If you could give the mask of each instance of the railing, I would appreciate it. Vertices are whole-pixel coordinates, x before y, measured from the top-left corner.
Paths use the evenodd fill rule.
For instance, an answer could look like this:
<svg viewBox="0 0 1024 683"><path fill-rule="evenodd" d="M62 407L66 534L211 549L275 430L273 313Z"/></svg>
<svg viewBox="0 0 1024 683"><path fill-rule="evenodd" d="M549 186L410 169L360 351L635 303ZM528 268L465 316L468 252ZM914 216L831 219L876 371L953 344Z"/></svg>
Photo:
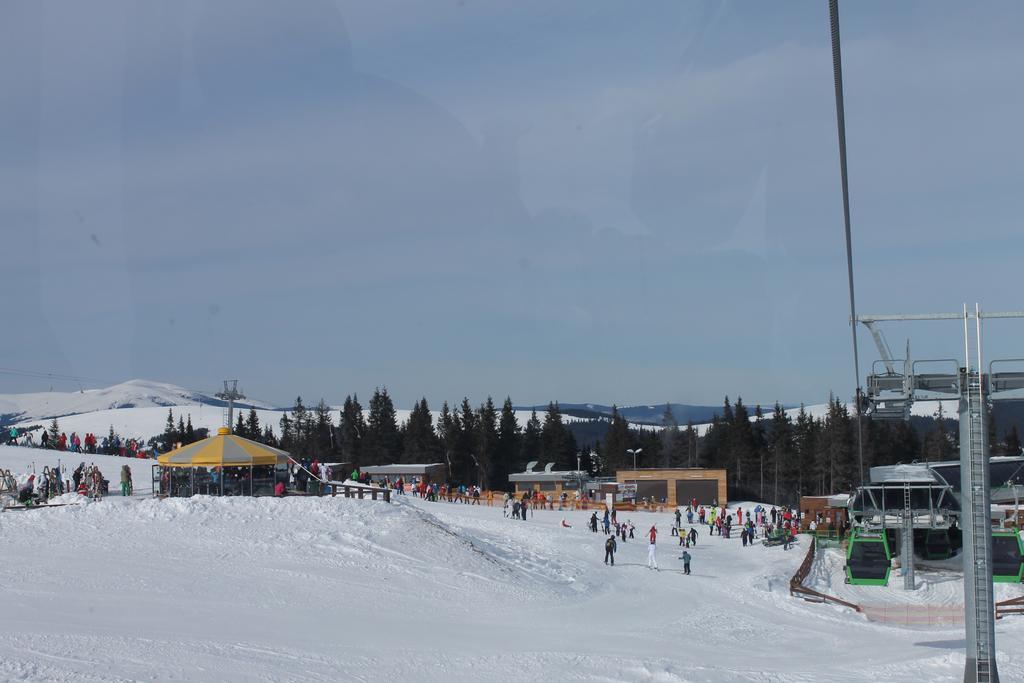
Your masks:
<svg viewBox="0 0 1024 683"><path fill-rule="evenodd" d="M1012 614L1024 614L1024 597L1019 597L995 603L995 618L999 619Z"/></svg>
<svg viewBox="0 0 1024 683"><path fill-rule="evenodd" d="M931 605L862 605L859 610L870 620L875 622L913 626L963 626L965 617L963 604L941 606Z"/></svg>
<svg viewBox="0 0 1024 683"><path fill-rule="evenodd" d="M330 496L335 497L340 492L344 497L349 498L355 497L363 500L368 492L372 500L377 500L380 494L385 502L391 502L391 490L384 488L380 488L363 485L353 485L343 484L327 483L323 485L330 490Z"/></svg>
<svg viewBox="0 0 1024 683"><path fill-rule="evenodd" d="M863 611L859 605L845 601L835 597L806 587L802 584L809 574L815 557L815 548L816 544L812 541L809 545L807 553L803 561L791 579L790 584L790 592L791 596L804 598L809 600L837 604L853 609L858 612Z"/></svg>

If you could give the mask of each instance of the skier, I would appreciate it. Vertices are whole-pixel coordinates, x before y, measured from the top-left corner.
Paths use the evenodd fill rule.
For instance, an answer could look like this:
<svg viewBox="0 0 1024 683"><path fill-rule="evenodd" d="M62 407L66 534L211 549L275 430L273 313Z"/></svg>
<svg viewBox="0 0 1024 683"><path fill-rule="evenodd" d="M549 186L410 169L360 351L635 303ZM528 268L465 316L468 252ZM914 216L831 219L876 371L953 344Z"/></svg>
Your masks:
<svg viewBox="0 0 1024 683"><path fill-rule="evenodd" d="M680 557L684 563L684 574L687 575L691 574L690 567L691 556L685 549Z"/></svg>
<svg viewBox="0 0 1024 683"><path fill-rule="evenodd" d="M675 529L674 533L679 536L679 530L681 526L681 521L682 515L680 509L677 507L675 511Z"/></svg>
<svg viewBox="0 0 1024 683"><path fill-rule="evenodd" d="M606 507L604 514L603 521L603 530L605 534L610 534L610 519L608 511Z"/></svg>
<svg viewBox="0 0 1024 683"><path fill-rule="evenodd" d="M687 514L687 518L688 524L692 525L693 523L694 514L692 509L688 509Z"/></svg>
<svg viewBox="0 0 1024 683"><path fill-rule="evenodd" d="M649 541L648 567L657 570L658 568L656 557L656 542L657 532L656 528L653 524L648 534Z"/></svg>
<svg viewBox="0 0 1024 683"><path fill-rule="evenodd" d="M123 465L121 469L120 478L121 495L124 497L129 495L130 483L130 469L127 465Z"/></svg>
<svg viewBox="0 0 1024 683"><path fill-rule="evenodd" d="M635 528L631 521L629 521L629 538L632 539L634 538L634 532Z"/></svg>
<svg viewBox="0 0 1024 683"><path fill-rule="evenodd" d="M690 544L691 545L695 546L697 541L697 533L695 528L691 528L689 532L688 541L688 548Z"/></svg>
<svg viewBox="0 0 1024 683"><path fill-rule="evenodd" d="M595 533L599 530L597 529L598 521L596 511L591 514L592 515L590 519L590 530Z"/></svg>
<svg viewBox="0 0 1024 683"><path fill-rule="evenodd" d="M617 549L617 544L614 536L609 535L609 536L605 543L605 556L604 563L614 565L614 554Z"/></svg>

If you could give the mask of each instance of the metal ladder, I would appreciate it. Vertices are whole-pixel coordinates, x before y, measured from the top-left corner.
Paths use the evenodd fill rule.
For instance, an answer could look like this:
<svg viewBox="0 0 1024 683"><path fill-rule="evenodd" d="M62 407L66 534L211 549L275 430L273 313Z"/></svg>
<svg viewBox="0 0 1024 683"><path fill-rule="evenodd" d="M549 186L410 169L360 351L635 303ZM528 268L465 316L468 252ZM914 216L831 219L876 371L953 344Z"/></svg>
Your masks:
<svg viewBox="0 0 1024 683"><path fill-rule="evenodd" d="M974 608L974 634L977 645L976 680L980 683L990 683L993 679L994 660L992 624L993 599L992 580L986 569L990 562L990 552L988 541L991 526L990 515L984 489L987 485L987 459L984 451L983 414L985 407L982 399L978 373L972 372L969 379L968 402L970 427L969 442L971 461L970 471L972 488L976 494L969 513L972 527L971 539L975 567L974 578L975 603Z"/></svg>
<svg viewBox="0 0 1024 683"><path fill-rule="evenodd" d="M913 543L913 515L911 501L911 491L910 482L904 482L904 502L901 552L902 556L901 563L904 579L904 590L915 590Z"/></svg>

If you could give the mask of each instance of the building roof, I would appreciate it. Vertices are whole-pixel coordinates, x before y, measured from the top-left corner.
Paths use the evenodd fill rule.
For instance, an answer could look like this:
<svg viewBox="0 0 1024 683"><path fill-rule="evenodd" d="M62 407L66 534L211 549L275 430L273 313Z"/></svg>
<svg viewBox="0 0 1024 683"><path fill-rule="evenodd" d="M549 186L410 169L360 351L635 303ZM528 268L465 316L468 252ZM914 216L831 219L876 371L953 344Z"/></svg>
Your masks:
<svg viewBox="0 0 1024 683"><path fill-rule="evenodd" d="M369 474L393 474L397 475L408 474L416 474L423 475L427 473L429 469L447 466L443 463L429 463L427 464L394 464L374 466L367 466L360 468L360 471Z"/></svg>
<svg viewBox="0 0 1024 683"><path fill-rule="evenodd" d="M219 467L273 465L288 462L289 455L284 451L231 434L227 427L219 429L217 435L182 447L159 456L158 463L163 466L176 467Z"/></svg>
<svg viewBox="0 0 1024 683"><path fill-rule="evenodd" d="M874 484L891 483L938 483L937 479L931 470L926 465L892 465L888 466L878 466L870 468L870 482Z"/></svg>
<svg viewBox="0 0 1024 683"><path fill-rule="evenodd" d="M572 480L581 477L590 479L589 474L582 471L544 471L536 472L529 471L518 473L510 474L508 478L510 482L543 482Z"/></svg>

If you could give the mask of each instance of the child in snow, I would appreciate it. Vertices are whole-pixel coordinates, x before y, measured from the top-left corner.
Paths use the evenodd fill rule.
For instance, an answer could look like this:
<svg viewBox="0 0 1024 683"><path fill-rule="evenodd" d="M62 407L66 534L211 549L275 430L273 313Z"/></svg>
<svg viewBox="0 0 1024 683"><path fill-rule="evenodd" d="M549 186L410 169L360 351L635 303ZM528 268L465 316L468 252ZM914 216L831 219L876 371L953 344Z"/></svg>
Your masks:
<svg viewBox="0 0 1024 683"><path fill-rule="evenodd" d="M605 557L604 561L606 565L610 563L614 567L614 554L617 548L617 544L614 536L609 536L605 543Z"/></svg>
<svg viewBox="0 0 1024 683"><path fill-rule="evenodd" d="M689 576L690 572L690 566L691 556L685 549L680 558L684 563L684 574Z"/></svg>

